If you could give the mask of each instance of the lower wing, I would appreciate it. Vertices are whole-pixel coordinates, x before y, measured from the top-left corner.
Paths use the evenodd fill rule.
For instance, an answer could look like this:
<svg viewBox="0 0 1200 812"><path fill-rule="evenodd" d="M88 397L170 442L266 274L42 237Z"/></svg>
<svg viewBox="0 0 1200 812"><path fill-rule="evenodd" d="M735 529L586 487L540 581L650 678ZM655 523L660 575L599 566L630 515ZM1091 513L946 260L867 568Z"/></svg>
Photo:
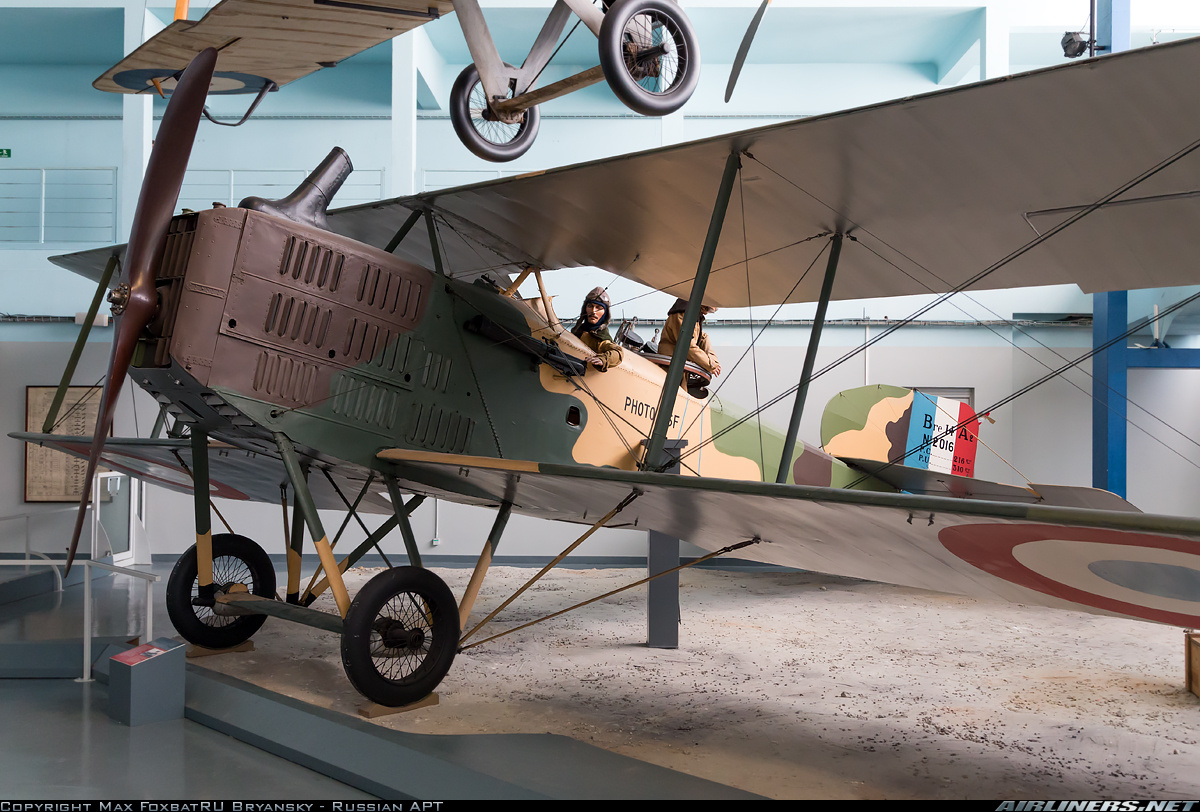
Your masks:
<svg viewBox="0 0 1200 812"><path fill-rule="evenodd" d="M1130 617L1186 627L1200 626L1200 520L1129 512L723 480L396 450L381 451L380 458L392 462L405 487L452 500L469 489L473 501L512 502L515 510L529 515L575 522L595 522L633 492L640 493L615 519L623 525L658 530L712 551L750 539L759 539L736 555L768 563L926 589Z"/></svg>
<svg viewBox="0 0 1200 812"><path fill-rule="evenodd" d="M264 451L240 448L218 440L209 442L209 481L211 497L279 504L282 487L288 480L282 459ZM192 493L192 452L190 439L108 438L99 465L175 491ZM321 459L300 450L301 459L311 464L309 482L315 503L319 509L345 510L345 504L329 480L334 480L343 493L353 499L370 474L367 470L341 462ZM87 459L92 441L90 436L53 435L14 431L9 437ZM383 480L377 477L358 508L361 512L392 513Z"/></svg>

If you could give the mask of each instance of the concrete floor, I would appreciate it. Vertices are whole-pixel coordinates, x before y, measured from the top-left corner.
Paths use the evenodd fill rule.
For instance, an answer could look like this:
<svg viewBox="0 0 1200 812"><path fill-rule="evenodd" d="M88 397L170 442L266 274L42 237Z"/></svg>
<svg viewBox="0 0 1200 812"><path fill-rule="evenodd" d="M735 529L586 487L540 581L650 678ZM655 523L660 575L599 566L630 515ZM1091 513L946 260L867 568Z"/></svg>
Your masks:
<svg viewBox="0 0 1200 812"><path fill-rule="evenodd" d="M131 727L114 722L107 714L107 688L100 683L79 683L69 679L0 679L0 707L4 708L0 736L0 792L6 800L161 799L369 799L375 797L184 718ZM59 594L49 594L0 605L0 641L79 639L82 627L82 586L74 586ZM127 577L105 577L93 581L95 613L92 633L99 637L131 637L142 633L145 599L143 583ZM155 635L174 635L162 599L169 563L149 568L162 578L155 591Z"/></svg>
<svg viewBox="0 0 1200 812"><path fill-rule="evenodd" d="M963 598L803 573L685 572L683 580L681 647L673 652L645 649L644 596L632 591L459 656L440 690L440 706L378 720L385 728L418 733L559 733L618 753L777 798L1192 798L1200 794L1200 700L1184 690L1180 631L1139 622ZM0 680L4 717L0 784L10 798L358 798L365 794L185 720L128 729L108 720L101 690L63 680ZM361 702L341 672L336 636L272 619L255 637L256 651L199 660L212 668L331 711L353 715ZM0 641L79 637L81 588L0 606ZM501 629L638 578L636 570L557 571L507 612ZM109 577L96 582L96 636L138 635L144 606L142 583ZM487 611L532 571L497 566L490 575L476 613ZM155 635L172 634L162 601L169 564L156 565ZM458 594L470 571L439 570ZM347 576L352 589L375 573L355 571Z"/></svg>
<svg viewBox="0 0 1200 812"><path fill-rule="evenodd" d="M0 735L0 795L30 800L121 799L331 799L344 801L368 798L678 798L747 800L758 796L562 736L488 736L472 725L454 735L391 731L364 722L353 712L327 712L319 702L291 702L273 691L270 674L257 673L249 683L221 677L205 667L233 654L191 660L187 682L187 718L129 728L108 718L108 687L100 682L83 684L73 679L0 679L0 701L6 712ZM63 591L0 603L0 645L11 642L0 661L7 670L29 663L82 672L83 587L77 583ZM118 576L93 579L93 659L110 643L145 636L145 581ZM164 605L165 581L173 561L146 568L162 578L154 590L153 637L174 636ZM621 775L620 786L611 785L612 775ZM349 686L338 670L339 688ZM281 628L300 626L274 621Z"/></svg>
<svg viewBox="0 0 1200 812"><path fill-rule="evenodd" d="M440 705L374 720L390 730L419 733L560 734L615 752L768 797L862 799L1192 799L1200 795L1200 699L1183 689L1183 634L1175 628L1137 621L942 594L810 573L688 570L681 574L680 648L671 651L646 648L645 593L631 590L461 653L439 687ZM332 634L271 620L255 635L255 652L208 658L210 667L333 712L354 714L362 702L342 673L338 642ZM501 632L639 579L642 569L555 570L499 615L490 632ZM481 617L532 576L528 568L493 566L472 617ZM460 595L470 570L433 568ZM352 592L380 570L352 570L346 580ZM322 597L315 606L332 611L332 600Z"/></svg>

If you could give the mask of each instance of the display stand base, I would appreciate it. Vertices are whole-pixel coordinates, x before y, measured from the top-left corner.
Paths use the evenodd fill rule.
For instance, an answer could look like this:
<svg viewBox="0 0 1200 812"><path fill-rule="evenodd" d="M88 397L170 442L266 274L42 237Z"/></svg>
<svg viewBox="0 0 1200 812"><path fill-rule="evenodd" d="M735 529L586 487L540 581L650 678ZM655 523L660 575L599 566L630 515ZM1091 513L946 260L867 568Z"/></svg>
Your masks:
<svg viewBox="0 0 1200 812"><path fill-rule="evenodd" d="M109 716L120 723L132 726L167 720L183 718L185 703L185 660L183 643L166 638L158 638L150 643L132 648L109 658Z"/></svg>
<svg viewBox="0 0 1200 812"><path fill-rule="evenodd" d="M220 649L212 649L199 646L192 644L187 644L186 654L186 658L191 659L228 653L254 651L255 647L252 639L232 647Z"/></svg>
<svg viewBox="0 0 1200 812"><path fill-rule="evenodd" d="M433 693L428 696L414 703L397 707L382 706L376 703L370 703L358 707L358 714L364 718L371 719L438 705L440 701L438 693Z"/></svg>

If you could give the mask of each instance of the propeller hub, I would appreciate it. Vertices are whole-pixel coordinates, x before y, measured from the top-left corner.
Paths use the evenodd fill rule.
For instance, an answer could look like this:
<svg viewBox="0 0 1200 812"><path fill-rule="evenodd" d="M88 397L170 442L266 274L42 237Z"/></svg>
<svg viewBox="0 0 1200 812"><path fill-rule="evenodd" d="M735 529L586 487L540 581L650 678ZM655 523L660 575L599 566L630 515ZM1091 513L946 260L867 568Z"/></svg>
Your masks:
<svg viewBox="0 0 1200 812"><path fill-rule="evenodd" d="M114 316L120 316L125 310L129 302L131 290L128 283L122 282L118 287L110 291L107 297L107 301L111 304L111 311Z"/></svg>

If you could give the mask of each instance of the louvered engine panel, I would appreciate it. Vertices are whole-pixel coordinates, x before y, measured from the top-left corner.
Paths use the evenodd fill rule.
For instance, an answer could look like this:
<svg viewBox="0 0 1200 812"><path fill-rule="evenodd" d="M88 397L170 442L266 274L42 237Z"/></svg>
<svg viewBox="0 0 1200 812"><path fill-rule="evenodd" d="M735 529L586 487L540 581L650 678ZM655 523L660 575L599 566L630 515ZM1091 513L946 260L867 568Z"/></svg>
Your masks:
<svg viewBox="0 0 1200 812"><path fill-rule="evenodd" d="M235 210L245 218L235 263L225 269L228 290L218 325L209 385L253 394L256 398L287 406L332 402L331 407L338 417L389 429L395 424L395 390L411 389L411 380L425 373L426 355L408 336L424 315L433 279L431 272L334 234L251 211ZM438 365L432 386L446 387L449 377L448 364ZM342 372L350 370L369 383L347 388Z"/></svg>

